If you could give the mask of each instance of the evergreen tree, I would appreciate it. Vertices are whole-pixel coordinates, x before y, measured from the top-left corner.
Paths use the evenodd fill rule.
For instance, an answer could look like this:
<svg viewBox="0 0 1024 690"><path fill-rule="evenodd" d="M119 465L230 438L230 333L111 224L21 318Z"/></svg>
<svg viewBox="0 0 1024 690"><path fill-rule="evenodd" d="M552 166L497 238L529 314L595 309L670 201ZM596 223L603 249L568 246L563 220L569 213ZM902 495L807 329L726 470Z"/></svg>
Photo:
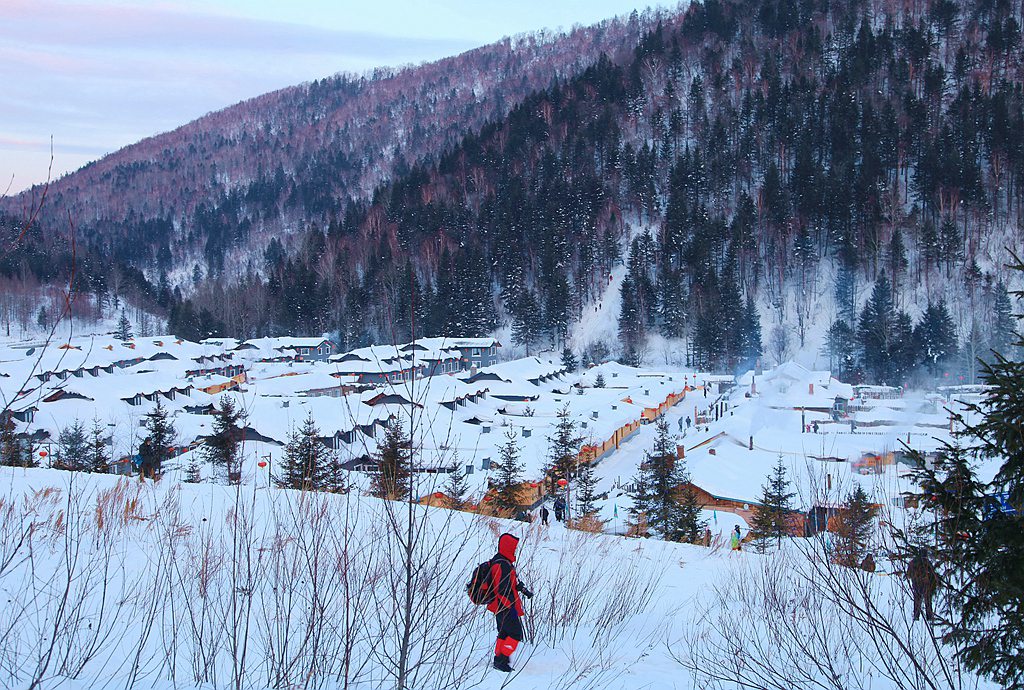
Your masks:
<svg viewBox="0 0 1024 690"><path fill-rule="evenodd" d="M121 314L114 333L114 338L120 341L127 341L133 339L133 334L132 325L128 318L124 309L122 309Z"/></svg>
<svg viewBox="0 0 1024 690"><path fill-rule="evenodd" d="M511 516L519 506L519 494L521 489L523 466L519 458L519 451L514 430L509 430L506 434L506 443L498 448L499 458L492 466L494 477L491 483L494 490L494 505L500 515Z"/></svg>
<svg viewBox="0 0 1024 690"><path fill-rule="evenodd" d="M857 318L856 305L856 271L852 268L848 267L844 264L840 264L835 285L834 293L839 320L843 320L848 324L854 324Z"/></svg>
<svg viewBox="0 0 1024 690"><path fill-rule="evenodd" d="M448 476L443 491L450 501L450 507L454 510L464 510L468 507L469 503L467 499L469 491L469 484L461 462L457 455L453 459L454 465L454 469Z"/></svg>
<svg viewBox="0 0 1024 690"><path fill-rule="evenodd" d="M993 295L993 315L989 341L989 349L1010 358L1012 354L1009 349L1015 338L1015 319L1012 313L1012 307L1008 291L1004 282L999 281L995 287Z"/></svg>
<svg viewBox="0 0 1024 690"><path fill-rule="evenodd" d="M98 419L94 419L90 434L87 467L87 471L95 473L108 473L110 470L110 455L107 449L108 445L108 439L104 435L104 430Z"/></svg>
<svg viewBox="0 0 1024 690"><path fill-rule="evenodd" d="M948 278L951 275L954 265L962 256L962 239L956 224L952 218L946 218L942 224L940 232L939 243L939 257L946 265L946 272Z"/></svg>
<svg viewBox="0 0 1024 690"><path fill-rule="evenodd" d="M631 276L627 275L620 286L620 309L618 325L619 337L623 352L632 354L639 351L643 334L643 323L637 297L636 288ZM630 358L624 356L624 360Z"/></svg>
<svg viewBox="0 0 1024 690"><path fill-rule="evenodd" d="M949 599L952 610L946 635L967 665L1004 687L1024 686L1024 657L1019 652L1024 645L1024 569L1021 565L1021 555L1024 551L1024 436L1020 433L1024 413L1024 362L996 354L993 362L982 366L982 381L991 387L984 402L969 406L969 411L980 419L977 424L964 424L964 436L971 441L971 452L999 463L994 477L983 489L978 485L975 473L962 456L947 450L951 467L943 483L925 487L929 501L940 503L951 499L942 493L952 478L956 483L951 494L953 500L962 499L939 514L941 519L954 515L963 522L939 528L940 535L953 528L963 550L955 554L960 565L962 586ZM1024 271L1024 264L1015 258L1014 270ZM1019 300L1024 293L1015 293Z"/></svg>
<svg viewBox="0 0 1024 690"><path fill-rule="evenodd" d="M184 476L182 480L186 483L199 483L202 481L201 468L196 456L193 454L187 466L186 465Z"/></svg>
<svg viewBox="0 0 1024 690"><path fill-rule="evenodd" d="M596 489L597 479L590 463L582 463L579 468L574 482L577 513L577 518L589 518L597 515L596 496Z"/></svg>
<svg viewBox="0 0 1024 690"><path fill-rule="evenodd" d="M26 450L17 435L14 420L9 411L5 410L0 413L0 465L16 467L33 467L38 466L30 450Z"/></svg>
<svg viewBox="0 0 1024 690"><path fill-rule="evenodd" d="M595 378L594 385L595 388L602 388L606 387L606 381L603 372L598 372Z"/></svg>
<svg viewBox="0 0 1024 690"><path fill-rule="evenodd" d="M740 357L741 361L746 368L752 368L763 353L762 337L760 317L752 297L748 294L741 323L741 334Z"/></svg>
<svg viewBox="0 0 1024 690"><path fill-rule="evenodd" d="M215 412L212 423L213 433L205 439L203 450L204 459L216 467L222 468L229 484L240 482L239 448L243 433L241 425L245 418L244 411L236 409L232 399L226 395L221 398L220 409Z"/></svg>
<svg viewBox="0 0 1024 690"><path fill-rule="evenodd" d="M888 271L892 278L894 289L898 292L902 284L902 278L906 271L909 265L907 254L902 231L899 226L896 226L893 231L888 248L887 257Z"/></svg>
<svg viewBox="0 0 1024 690"><path fill-rule="evenodd" d="M77 418L71 425L62 429L58 436L56 458L51 458L51 466L55 468L73 471L82 471L87 469L90 448L84 425Z"/></svg>
<svg viewBox="0 0 1024 690"><path fill-rule="evenodd" d="M411 442L401 421L394 418L386 427L384 436L378 445L376 456L378 466L372 478L370 492L372 496L393 500L409 500L411 495L412 461Z"/></svg>
<svg viewBox="0 0 1024 690"><path fill-rule="evenodd" d="M306 491L326 489L328 465L330 460L327 447L320 440L320 432L310 411L301 428L292 431L285 447L281 475L275 479L278 487Z"/></svg>
<svg viewBox="0 0 1024 690"><path fill-rule="evenodd" d="M565 404L557 413L558 421L554 429L554 433L549 439L549 461L547 473L553 480L552 486L553 488L558 479L571 479L576 469L579 451L583 438L577 434L575 421L571 418L569 406Z"/></svg>
<svg viewBox="0 0 1024 690"><path fill-rule="evenodd" d="M639 536L648 536L649 532L648 516L651 510L652 500L649 471L645 464L642 464L633 478L631 484L631 489L628 494L632 504L628 511L630 516L627 526L629 533Z"/></svg>
<svg viewBox="0 0 1024 690"><path fill-rule="evenodd" d="M790 485L781 454L772 473L762 487L761 503L754 508L752 532L757 550L763 552L770 540L775 539L781 546L781 538L789 534L789 523L792 512L791 501L796 494L790 490Z"/></svg>
<svg viewBox="0 0 1024 690"><path fill-rule="evenodd" d="M575 354L571 348L567 347L562 351L561 363L564 368L571 372L575 372L579 365Z"/></svg>
<svg viewBox="0 0 1024 690"><path fill-rule="evenodd" d="M541 337L542 330L540 308L538 301L532 290L527 288L522 291L513 307L512 337L514 342L525 347L528 354Z"/></svg>
<svg viewBox="0 0 1024 690"><path fill-rule="evenodd" d="M173 445L176 433L176 429L170 421L168 412L158 397L155 408L145 416L145 427L147 434L140 446L140 452L143 456L143 474L151 473L154 478L159 477L162 471L163 463L170 457L170 447ZM149 449L145 453L141 453L143 448Z"/></svg>
<svg viewBox="0 0 1024 690"><path fill-rule="evenodd" d="M956 356L957 348L957 338L954 324L943 300L936 304L929 303L914 331L914 335L921 362L933 377L940 376L940 370L948 366Z"/></svg>
<svg viewBox="0 0 1024 690"><path fill-rule="evenodd" d="M683 524L683 515L679 500L681 487L687 479L684 464L678 460L675 440L670 431L667 421L663 416L656 421L656 435L653 447L645 456L644 470L647 474L647 483L650 493L647 520L649 526L667 540L678 541L684 538L691 529L692 525Z"/></svg>
<svg viewBox="0 0 1024 690"><path fill-rule="evenodd" d="M913 331L909 316L895 310L892 299L891 287L885 276L881 275L876 282L870 298L861 313L857 329L857 338L862 363L872 382L897 384L913 365Z"/></svg>
<svg viewBox="0 0 1024 690"><path fill-rule="evenodd" d="M683 485L678 494L679 511L678 518L680 540L696 544L703 536L704 530L707 526L707 521L702 519L700 506L696 492L689 485ZM681 474L681 478L688 484L690 480L689 474L685 472Z"/></svg>
<svg viewBox="0 0 1024 690"><path fill-rule="evenodd" d="M845 320L840 319L833 323L827 334L825 348L829 357L830 367L835 377L840 380L850 382L854 375L856 363L856 347L855 338L852 330Z"/></svg>
<svg viewBox="0 0 1024 690"><path fill-rule="evenodd" d="M855 489L847 496L838 517L838 525L835 531L837 540L836 546L837 562L848 567L857 567L868 553L874 528L874 520L878 512L878 507L871 502L867 494L861 486L857 485Z"/></svg>

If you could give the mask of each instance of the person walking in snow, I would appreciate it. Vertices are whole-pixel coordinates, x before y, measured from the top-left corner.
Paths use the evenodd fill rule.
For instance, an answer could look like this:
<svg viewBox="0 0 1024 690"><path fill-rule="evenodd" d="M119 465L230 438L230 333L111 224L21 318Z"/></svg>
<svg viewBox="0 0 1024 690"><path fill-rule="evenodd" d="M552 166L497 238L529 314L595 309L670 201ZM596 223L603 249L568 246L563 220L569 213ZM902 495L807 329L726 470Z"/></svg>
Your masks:
<svg viewBox="0 0 1024 690"><path fill-rule="evenodd" d="M554 505L555 517L557 521L562 522L565 518L566 503L563 497L560 496L555 500Z"/></svg>
<svg viewBox="0 0 1024 690"><path fill-rule="evenodd" d="M913 602L913 620L917 621L923 612L927 621L932 621L934 617L932 605L932 601L939 583L937 574L933 565L923 549L918 549L907 567L906 575L910 582Z"/></svg>
<svg viewBox="0 0 1024 690"><path fill-rule="evenodd" d="M819 425L817 421L814 421L812 424L813 433L818 435L819 431Z"/></svg>
<svg viewBox="0 0 1024 690"><path fill-rule="evenodd" d="M741 542L740 529L739 525L736 525L733 532L731 536L731 550L736 551L741 551Z"/></svg>
<svg viewBox="0 0 1024 690"><path fill-rule="evenodd" d="M540 512L541 522L543 526L548 526L549 512L546 506L541 506Z"/></svg>
<svg viewBox="0 0 1024 690"><path fill-rule="evenodd" d="M519 539L512 534L504 533L498 538L498 551L491 561L491 587L495 597L486 608L495 615L497 634L493 665L495 669L508 673L512 671L510 660L512 655L523 638L523 628L521 620L523 609L520 594L532 599L533 594L523 583L519 582L515 566L516 552Z"/></svg>
<svg viewBox="0 0 1024 690"><path fill-rule="evenodd" d="M687 416L685 421L687 430L689 429L692 423L691 417Z"/></svg>

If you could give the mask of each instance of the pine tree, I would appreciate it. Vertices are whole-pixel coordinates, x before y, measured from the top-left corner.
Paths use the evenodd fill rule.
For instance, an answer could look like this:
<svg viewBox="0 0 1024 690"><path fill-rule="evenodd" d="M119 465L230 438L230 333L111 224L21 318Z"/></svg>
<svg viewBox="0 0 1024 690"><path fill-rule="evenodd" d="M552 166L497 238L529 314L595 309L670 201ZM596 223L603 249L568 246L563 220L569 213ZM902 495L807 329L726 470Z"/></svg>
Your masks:
<svg viewBox="0 0 1024 690"><path fill-rule="evenodd" d="M82 471L87 469L90 448L84 426L77 418L71 425L62 429L58 436L56 458L51 458L51 466L55 468L73 471Z"/></svg>
<svg viewBox="0 0 1024 690"><path fill-rule="evenodd" d="M835 531L837 541L836 546L837 562L848 567L857 567L869 552L871 540L874 529L874 520L878 512L878 507L872 503L862 487L858 485L846 498L837 520L838 525Z"/></svg>
<svg viewBox="0 0 1024 690"><path fill-rule="evenodd" d="M241 426L244 422L245 416L243 411L236 409L233 400L228 396L222 396L220 403L220 409L215 412L212 424L213 433L205 439L203 450L204 459L215 466L223 469L228 483L231 484L240 482L239 453L239 448L243 433Z"/></svg>
<svg viewBox="0 0 1024 690"><path fill-rule="evenodd" d="M509 430L506 434L506 443L499 447L499 459L491 466L495 476L491 484L494 491L494 505L501 516L511 516L519 506L519 497L522 481L523 466L519 458L519 451L514 430Z"/></svg>
<svg viewBox="0 0 1024 690"><path fill-rule="evenodd" d="M376 456L377 468L372 477L370 494L376 497L391 500L407 500L411 499L412 451L411 442L405 430L404 424L399 419L393 419L386 427L384 436L378 445Z"/></svg>
<svg viewBox="0 0 1024 690"><path fill-rule="evenodd" d="M469 504L467 498L469 491L469 483L460 460L457 455L453 460L454 464L454 469L448 476L443 491L448 498L450 503L450 507L454 510L465 510Z"/></svg>
<svg viewBox="0 0 1024 690"><path fill-rule="evenodd" d="M643 325L641 312L638 303L636 288L632 278L627 274L620 287L621 303L618 324L619 336L623 353L633 354L639 351L643 334ZM625 355L623 359L629 359Z"/></svg>
<svg viewBox="0 0 1024 690"><path fill-rule="evenodd" d="M628 494L632 504L629 510L630 519L627 524L627 533L643 536L649 536L649 525L648 518L653 500L650 483L650 473L645 461L638 469L631 482L631 489Z"/></svg>
<svg viewBox="0 0 1024 690"><path fill-rule="evenodd" d="M26 449L17 435L14 420L8 410L0 411L0 465L16 467L36 467L37 463L30 449Z"/></svg>
<svg viewBox="0 0 1024 690"><path fill-rule="evenodd" d="M681 540L691 543L696 543L703 537L703 533L708 523L702 517L700 504L696 493L690 485L690 475L683 467L680 471L680 477L682 484L677 494L678 510L678 531Z"/></svg>
<svg viewBox="0 0 1024 690"><path fill-rule="evenodd" d="M790 490L790 485L781 454L772 472L762 487L762 496L760 505L755 506L754 510L752 530L755 546L760 552L764 551L769 541L775 539L781 546L781 538L789 534L789 523L792 512L791 501L796 494Z"/></svg>
<svg viewBox="0 0 1024 690"><path fill-rule="evenodd" d="M282 474L275 479L278 487L307 491L324 489L326 484L329 456L327 448L320 440L319 430L310 411L299 430L293 430L285 447Z"/></svg>
<svg viewBox="0 0 1024 690"><path fill-rule="evenodd" d="M120 341L127 341L133 339L133 334L132 325L128 318L124 309L122 309L120 317L114 333L114 338Z"/></svg>
<svg viewBox="0 0 1024 690"><path fill-rule="evenodd" d="M557 413L558 421L554 429L554 433L549 439L549 464L546 472L552 479L552 488L558 479L571 479L576 469L580 445L583 440L582 436L577 435L575 421L571 418L569 406L565 404Z"/></svg>
<svg viewBox="0 0 1024 690"><path fill-rule="evenodd" d="M1012 307L1010 299L1005 283L1000 280L995 287L993 295L992 323L989 341L989 349L1003 355L1008 358L1012 356L1009 348L1015 339L1015 319L1012 313Z"/></svg>
<svg viewBox="0 0 1024 690"><path fill-rule="evenodd" d="M969 406L968 411L981 420L975 424L964 423L964 437L971 442L970 452L1000 463L994 477L986 486L979 485L974 469L967 463L966 455L946 449L948 470L943 482L924 487L930 503L939 503L944 509L935 511L939 518L953 517L959 523L938 525L947 542L952 528L960 550L954 554L959 566L961 587L949 599L952 609L946 635L967 665L1004 687L1024 686L1024 657L1019 652L1024 645L1024 570L1021 566L1021 555L1024 551L1024 436L1020 433L1024 411L1024 362L996 354L992 363L983 364L981 379L991 387L984 402ZM1024 271L1024 264L1014 255L1014 270ZM955 500L949 507L942 502Z"/></svg>
<svg viewBox="0 0 1024 690"><path fill-rule="evenodd" d="M578 367L578 361L575 354L571 348L567 347L562 351L561 363L564 368L571 372L575 372Z"/></svg>
<svg viewBox="0 0 1024 690"><path fill-rule="evenodd" d="M95 473L108 473L110 469L110 455L107 449L108 445L108 440L104 435L104 431L98 419L94 419L90 434L87 467L87 471Z"/></svg>
<svg viewBox="0 0 1024 690"><path fill-rule="evenodd" d="M644 469L648 474L647 483L650 493L647 521L650 527L655 530L666 540L677 541L682 540L693 525L683 525L681 506L679 500L681 487L687 480L684 464L677 458L677 448L664 415L656 421L656 435L653 447L645 456Z"/></svg>
<svg viewBox="0 0 1024 690"><path fill-rule="evenodd" d="M957 338L954 323L946 307L945 301L941 301L937 304L929 303L920 321L914 331L914 337L919 353L920 361L928 370L933 377L938 376L942 368L948 366L955 357L957 352Z"/></svg>
<svg viewBox="0 0 1024 690"><path fill-rule="evenodd" d="M876 282L870 298L861 313L857 328L857 339L863 365L873 383L896 383L912 369L914 359L913 332L909 317L905 313L896 311L893 304L890 283L882 274Z"/></svg>
<svg viewBox="0 0 1024 690"><path fill-rule="evenodd" d="M336 451L328 449L327 454L327 460L323 477L322 491L339 494L344 494L348 492L350 487L347 478L347 472L344 468L341 459Z"/></svg>
<svg viewBox="0 0 1024 690"><path fill-rule="evenodd" d="M740 360L746 368L752 368L761 357L763 353L762 336L760 317L752 297L748 294L743 312L740 330L741 328Z"/></svg>
<svg viewBox="0 0 1024 690"><path fill-rule="evenodd" d="M856 363L856 347L854 333L845 320L840 319L834 322L828 331L825 348L829 357L830 367L835 377L840 380L850 382L854 374Z"/></svg>
<svg viewBox="0 0 1024 690"><path fill-rule="evenodd" d="M604 388L606 385L606 381L603 372L598 372L595 378L594 385L595 388Z"/></svg>
<svg viewBox="0 0 1024 690"><path fill-rule="evenodd" d="M512 313L513 317L512 332L513 341L517 344L525 347L528 354L540 338L542 329L541 324L540 307L534 292L528 288L524 288L513 306Z"/></svg>
<svg viewBox="0 0 1024 690"><path fill-rule="evenodd" d="M141 469L143 474L158 478L162 471L163 463L169 458L170 448L174 442L176 431L169 419L169 414L158 397L157 403L153 410L145 416L145 427L147 434L140 448L143 464Z"/></svg>
<svg viewBox="0 0 1024 690"><path fill-rule="evenodd" d="M592 518L597 514L596 495L596 489L597 479L590 463L584 463L579 467L574 484L577 510L576 514L577 518Z"/></svg>
<svg viewBox="0 0 1024 690"><path fill-rule="evenodd" d="M193 454L185 470L183 481L187 483L200 483L202 479L200 466L198 461L194 454Z"/></svg>

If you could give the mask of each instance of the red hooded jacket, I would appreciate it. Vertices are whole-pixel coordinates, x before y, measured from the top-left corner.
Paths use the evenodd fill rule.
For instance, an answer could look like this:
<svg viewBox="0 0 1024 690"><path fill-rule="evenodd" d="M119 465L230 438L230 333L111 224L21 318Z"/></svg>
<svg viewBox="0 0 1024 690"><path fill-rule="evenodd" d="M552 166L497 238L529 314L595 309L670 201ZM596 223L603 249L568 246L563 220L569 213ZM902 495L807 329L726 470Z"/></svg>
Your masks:
<svg viewBox="0 0 1024 690"><path fill-rule="evenodd" d="M520 539L511 534L505 533L498 538L498 553L492 560L491 573L493 590L496 598L486 607L490 612L496 613L514 608L519 616L523 616L523 609L518 590L518 581L515 569L516 548Z"/></svg>

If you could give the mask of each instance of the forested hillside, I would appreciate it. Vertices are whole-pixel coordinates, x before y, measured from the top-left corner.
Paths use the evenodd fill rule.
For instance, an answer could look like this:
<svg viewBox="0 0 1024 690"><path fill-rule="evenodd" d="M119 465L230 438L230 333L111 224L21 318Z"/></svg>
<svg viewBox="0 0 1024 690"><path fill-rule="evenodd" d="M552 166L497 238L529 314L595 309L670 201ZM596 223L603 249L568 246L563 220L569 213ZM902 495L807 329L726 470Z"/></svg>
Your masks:
<svg viewBox="0 0 1024 690"><path fill-rule="evenodd" d="M348 199L368 198L375 188L418 161L435 156L487 122L500 118L533 90L546 87L556 76L571 76L596 60L599 54L626 52L655 21L655 15L645 13L563 33L543 32L519 36L432 63L395 69L381 68L366 76L342 74L267 94L208 115L171 132L148 138L91 164L50 184L38 219L47 233L66 233L73 222L79 245L144 271L158 284L160 275L169 272L171 286L191 278L196 264L198 276L232 278L246 268L245 255L255 245L261 252L269 236L308 228L313 222L323 228L343 216ZM19 217L44 193L41 185L13 198L0 199L0 213Z"/></svg>
<svg viewBox="0 0 1024 690"><path fill-rule="evenodd" d="M168 299L171 329L193 338L216 332L246 337L264 333L339 332L342 347L409 337L413 312L418 334L475 335L510 321L517 343L560 346L583 311L602 298L613 268L625 261L619 342L603 344L630 359L643 358L649 335L685 338L693 363L729 371L759 355L780 360L799 348L827 346L838 375L897 383L919 370L934 376L972 375L972 358L1007 343L1012 326L1006 294L1005 248L1020 247L1024 194L1024 123L1021 51L1021 1L848 2L707 0L660 22L630 50L599 56L588 69L532 93L506 115L466 135L437 159L421 161L359 202L328 194L319 210L334 221L311 226L294 246L271 238L259 264L236 281L201 280L190 300ZM296 171L294 185L324 193L326 187Z"/></svg>

